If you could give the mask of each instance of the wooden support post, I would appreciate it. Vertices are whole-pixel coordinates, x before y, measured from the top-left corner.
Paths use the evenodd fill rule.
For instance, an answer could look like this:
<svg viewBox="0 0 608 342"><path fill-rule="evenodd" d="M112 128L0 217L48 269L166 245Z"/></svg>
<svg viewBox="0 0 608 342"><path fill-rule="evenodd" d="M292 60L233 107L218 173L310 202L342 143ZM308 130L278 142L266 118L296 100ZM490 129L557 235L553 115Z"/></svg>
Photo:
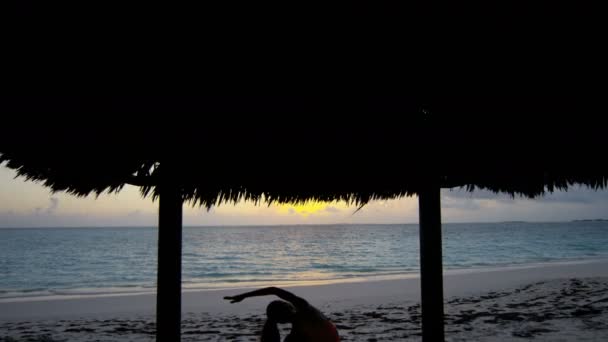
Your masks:
<svg viewBox="0 0 608 342"><path fill-rule="evenodd" d="M157 342L179 342L181 333L181 272L182 228L182 197L180 189L171 183L160 184L159 209L158 259L157 282L157 309L156 313L157 321Z"/></svg>
<svg viewBox="0 0 608 342"><path fill-rule="evenodd" d="M440 192L439 186L428 186L419 193L420 248L421 292L422 336L422 342L437 342L444 341L444 318L443 295L442 248L442 238Z"/></svg>

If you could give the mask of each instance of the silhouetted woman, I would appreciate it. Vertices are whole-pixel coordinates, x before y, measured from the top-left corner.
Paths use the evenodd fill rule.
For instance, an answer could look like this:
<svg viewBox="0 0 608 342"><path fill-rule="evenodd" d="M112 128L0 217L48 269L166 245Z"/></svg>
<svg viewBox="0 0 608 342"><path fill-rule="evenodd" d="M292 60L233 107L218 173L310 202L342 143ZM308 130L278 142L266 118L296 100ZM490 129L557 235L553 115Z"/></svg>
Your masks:
<svg viewBox="0 0 608 342"><path fill-rule="evenodd" d="M292 323L292 329L289 335L285 338L284 342L340 342L337 330L333 323L327 318L317 309L311 305L304 299L296 296L288 291L274 287L269 287L233 296L224 297L224 299L231 300L231 303L237 303L248 297L274 295L282 299L284 301L273 301L267 307L267 318L262 333L261 342L280 342L280 336L277 323Z"/></svg>

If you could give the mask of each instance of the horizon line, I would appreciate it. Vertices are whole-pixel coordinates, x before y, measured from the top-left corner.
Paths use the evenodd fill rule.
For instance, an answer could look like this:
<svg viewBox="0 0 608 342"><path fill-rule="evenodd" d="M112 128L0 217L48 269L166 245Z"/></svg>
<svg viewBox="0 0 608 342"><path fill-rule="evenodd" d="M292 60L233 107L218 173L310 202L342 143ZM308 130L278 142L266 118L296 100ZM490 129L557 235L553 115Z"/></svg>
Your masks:
<svg viewBox="0 0 608 342"><path fill-rule="evenodd" d="M353 226L356 225L360 226L363 225L418 225L420 222L405 222L401 223L317 223L279 224L251 224L201 225L182 225L183 228L225 227L270 227L293 226L324 226L347 225ZM531 220L519 220L497 221L473 221L451 222L442 222L442 224L477 224L500 223L561 223L584 222L597 222L608 221L608 219L600 218L595 219L578 219L554 221L541 220L537 221ZM18 227L4 226L0 226L0 229L29 229L62 228L156 228L158 225L102 225L98 226L22 226Z"/></svg>

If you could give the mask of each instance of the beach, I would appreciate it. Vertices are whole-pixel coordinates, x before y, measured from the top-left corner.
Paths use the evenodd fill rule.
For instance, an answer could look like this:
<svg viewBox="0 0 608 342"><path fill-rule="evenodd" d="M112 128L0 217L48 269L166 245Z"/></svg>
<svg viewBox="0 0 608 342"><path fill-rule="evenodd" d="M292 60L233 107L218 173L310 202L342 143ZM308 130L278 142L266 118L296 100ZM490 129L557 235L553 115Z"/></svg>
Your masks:
<svg viewBox="0 0 608 342"><path fill-rule="evenodd" d="M446 271L444 276L446 319L446 341L516 341L520 340L557 341L598 341L608 339L608 260L553 263L511 267ZM0 337L5 341L154 341L155 293L145 293L134 295L59 296L36 298L0 299ZM419 278L413 274L400 277L371 279L356 279L346 282L284 287L290 291L306 299L326 314L336 325L343 341L415 341L420 339ZM183 341L256 341L264 320L265 307L272 297L249 298L240 303L230 304L222 297L250 290L246 288L233 289L185 290L183 294ZM289 325L281 325L283 337L288 331Z"/></svg>

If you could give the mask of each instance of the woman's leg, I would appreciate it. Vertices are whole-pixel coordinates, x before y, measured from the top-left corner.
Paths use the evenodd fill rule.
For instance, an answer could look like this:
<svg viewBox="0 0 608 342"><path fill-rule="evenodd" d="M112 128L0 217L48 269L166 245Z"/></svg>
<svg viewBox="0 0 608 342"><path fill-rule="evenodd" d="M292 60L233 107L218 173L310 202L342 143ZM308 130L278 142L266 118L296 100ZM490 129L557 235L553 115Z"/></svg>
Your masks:
<svg viewBox="0 0 608 342"><path fill-rule="evenodd" d="M272 322L268 319L265 323L262 331L261 342L281 342L280 339L280 334L277 326L276 323Z"/></svg>

